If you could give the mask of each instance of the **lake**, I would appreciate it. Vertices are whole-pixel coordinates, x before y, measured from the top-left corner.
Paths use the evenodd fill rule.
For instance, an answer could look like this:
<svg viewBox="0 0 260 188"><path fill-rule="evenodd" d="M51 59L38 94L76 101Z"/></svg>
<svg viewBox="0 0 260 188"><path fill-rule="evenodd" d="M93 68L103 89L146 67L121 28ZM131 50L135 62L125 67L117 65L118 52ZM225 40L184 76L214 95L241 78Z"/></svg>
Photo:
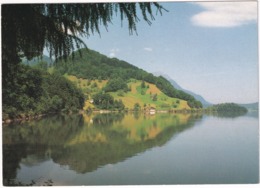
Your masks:
<svg viewBox="0 0 260 188"><path fill-rule="evenodd" d="M2 130L3 144L3 185L123 185L194 184L236 184L259 183L259 137L258 116L234 116L230 117L195 114L172 114L164 113L152 115L139 113L114 113L110 114L87 114L63 116L53 116L33 121L3 126Z"/></svg>

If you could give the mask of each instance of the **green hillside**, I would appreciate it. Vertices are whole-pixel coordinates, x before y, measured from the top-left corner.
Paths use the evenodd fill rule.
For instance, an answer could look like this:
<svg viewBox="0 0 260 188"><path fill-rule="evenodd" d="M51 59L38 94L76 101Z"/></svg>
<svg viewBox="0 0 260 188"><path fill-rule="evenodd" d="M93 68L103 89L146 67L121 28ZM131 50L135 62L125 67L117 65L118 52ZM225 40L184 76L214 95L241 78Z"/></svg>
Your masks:
<svg viewBox="0 0 260 188"><path fill-rule="evenodd" d="M80 51L76 52L74 58L69 57L67 61L57 60L54 67L55 71L62 75L70 75L69 78L77 84L83 91L88 99L89 101L95 96L93 95L101 92L106 93L112 96L118 102L122 101L126 108L133 110L134 106L142 109L148 105L161 109L165 109L202 108L202 104L192 96L182 91L175 89L168 80L161 76L156 77L156 76L117 58L109 58L95 51L88 49L81 49ZM93 103L89 105L85 104L85 107L93 107ZM145 85L146 89L142 87L142 83ZM97 107L99 104L95 104Z"/></svg>
<svg viewBox="0 0 260 188"><path fill-rule="evenodd" d="M162 92L153 84L144 81L144 88L142 88L142 81L133 79L130 79L127 84L129 90L127 91L120 90L113 92L106 92L112 96L115 100L122 101L126 109L132 110L138 107L143 110L152 107L156 108L157 110L190 109L186 101L180 99L169 97ZM90 80L79 78L75 76L69 75L65 75L68 80L72 81L79 89L80 87L86 96L87 96L85 102L84 110L87 110L89 108L96 108L92 101L94 96L98 93L102 92L103 88L108 84L108 80Z"/></svg>
<svg viewBox="0 0 260 188"><path fill-rule="evenodd" d="M85 49L75 52L75 58L69 57L66 62L62 60L57 60L52 67L40 59L29 66L25 63L21 63L16 66L15 76L11 79L7 79L3 85L3 120L8 121L11 119L24 119L33 118L43 114L77 111L81 109L88 110L98 109L115 110L147 110L152 107L158 110L176 110L196 108L202 108L202 104L192 96L182 91L176 89L162 76L157 77L124 61L119 60L115 58L109 58L95 51ZM80 57L79 53L83 54Z"/></svg>

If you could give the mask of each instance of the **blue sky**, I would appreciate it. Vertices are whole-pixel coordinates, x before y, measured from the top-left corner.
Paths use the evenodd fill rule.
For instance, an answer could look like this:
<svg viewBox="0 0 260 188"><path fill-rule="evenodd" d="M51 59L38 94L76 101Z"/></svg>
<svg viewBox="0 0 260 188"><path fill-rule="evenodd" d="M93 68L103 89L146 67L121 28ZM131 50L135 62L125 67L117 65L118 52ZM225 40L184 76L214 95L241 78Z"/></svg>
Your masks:
<svg viewBox="0 0 260 188"><path fill-rule="evenodd" d="M164 12L162 16L159 14L155 16L155 20L151 26L141 20L137 25L137 30L138 34L129 35L128 26L125 21L122 28L120 20L117 16L109 26L107 32L103 27L101 30L101 36L95 34L84 40L88 47L108 56L124 60L149 72L161 72L168 75L184 88L192 91L203 96L208 101L214 103L230 102L245 103L249 103L258 101L258 70L257 3L253 2L241 3L235 2L231 3L209 2L198 3L192 2L170 2L166 3L160 3L170 12Z"/></svg>

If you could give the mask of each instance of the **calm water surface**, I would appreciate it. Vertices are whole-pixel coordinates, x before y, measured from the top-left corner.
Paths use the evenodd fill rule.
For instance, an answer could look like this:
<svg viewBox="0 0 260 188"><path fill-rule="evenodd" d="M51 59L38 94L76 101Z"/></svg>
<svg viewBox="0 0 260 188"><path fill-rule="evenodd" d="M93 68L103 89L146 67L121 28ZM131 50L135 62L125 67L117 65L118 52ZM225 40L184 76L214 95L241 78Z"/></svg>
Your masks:
<svg viewBox="0 0 260 188"><path fill-rule="evenodd" d="M228 118L214 116L183 114L158 114L154 115L134 114L118 114L111 114L55 116L21 124L3 126L3 181L5 185L19 184L30 184L33 180L33 185L102 185L177 184L231 184L258 183L259 171L258 138L259 140L258 117L243 116Z"/></svg>

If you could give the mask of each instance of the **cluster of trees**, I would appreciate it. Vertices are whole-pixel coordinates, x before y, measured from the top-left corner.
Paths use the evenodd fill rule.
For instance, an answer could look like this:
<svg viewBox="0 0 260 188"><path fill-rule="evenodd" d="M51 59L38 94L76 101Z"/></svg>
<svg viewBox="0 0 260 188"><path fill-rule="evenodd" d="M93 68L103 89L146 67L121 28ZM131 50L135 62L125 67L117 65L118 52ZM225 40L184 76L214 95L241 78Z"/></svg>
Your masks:
<svg viewBox="0 0 260 188"><path fill-rule="evenodd" d="M118 77L119 78L114 78L110 79L104 88L104 91L107 92L115 92L119 90L123 90L125 92L129 91L128 85L127 84L122 78Z"/></svg>
<svg viewBox="0 0 260 188"><path fill-rule="evenodd" d="M248 110L244 107L234 103L224 103L220 104L214 105L213 106L206 108L211 111L222 112L239 112L246 113L247 111Z"/></svg>
<svg viewBox="0 0 260 188"><path fill-rule="evenodd" d="M201 102L197 100L186 100L188 101L188 105L191 107L196 108L202 108L203 107Z"/></svg>
<svg viewBox="0 0 260 188"><path fill-rule="evenodd" d="M93 96L93 98L94 102L93 102L95 106L96 106L100 109L113 110L120 110L118 111L124 110L125 107L122 101L123 100L115 100L110 94L106 93L98 93Z"/></svg>
<svg viewBox="0 0 260 188"><path fill-rule="evenodd" d="M206 109L206 112L212 114L210 115L215 115L219 117L231 117L233 118L244 115L246 114L248 110L244 107L234 103L221 103L223 104L219 104L211 106Z"/></svg>
<svg viewBox="0 0 260 188"><path fill-rule="evenodd" d="M142 78L143 73L137 72L141 70L140 69L124 61L119 60L116 58L109 58L93 50L88 49L84 48L77 51L74 58L72 56L68 57L67 62L61 59L55 62L55 68L62 74L68 73L69 74L74 75L81 78L90 79L102 79L102 80L114 78L120 78L125 81L131 78Z"/></svg>
<svg viewBox="0 0 260 188"><path fill-rule="evenodd" d="M95 51L88 49L82 49L77 52L83 55L81 57L77 55L73 58L69 57L67 61L60 60L55 63L55 69L62 74L68 73L69 74L74 75L80 78L89 79L100 79L104 80L106 79L110 80L107 85L105 89L106 92L113 91L121 90L126 91L128 90L126 82L131 78L143 81L142 88L145 87L144 81L154 84L163 92L168 96L181 99L188 101L191 108L202 108L202 104L198 101L192 96L182 91L175 89L172 85L168 80L161 76L157 77L152 74L147 72L124 61L120 60L116 58L109 58Z"/></svg>
<svg viewBox="0 0 260 188"><path fill-rule="evenodd" d="M15 76L7 81L5 86L2 90L3 94L3 119L13 118L17 118L25 116L30 116L54 112L67 111L72 111L78 109L82 109L84 104L84 96L81 90L77 89L75 85L63 77L57 74L50 74L42 69L29 67L28 65L19 64L15 67L16 71Z"/></svg>

